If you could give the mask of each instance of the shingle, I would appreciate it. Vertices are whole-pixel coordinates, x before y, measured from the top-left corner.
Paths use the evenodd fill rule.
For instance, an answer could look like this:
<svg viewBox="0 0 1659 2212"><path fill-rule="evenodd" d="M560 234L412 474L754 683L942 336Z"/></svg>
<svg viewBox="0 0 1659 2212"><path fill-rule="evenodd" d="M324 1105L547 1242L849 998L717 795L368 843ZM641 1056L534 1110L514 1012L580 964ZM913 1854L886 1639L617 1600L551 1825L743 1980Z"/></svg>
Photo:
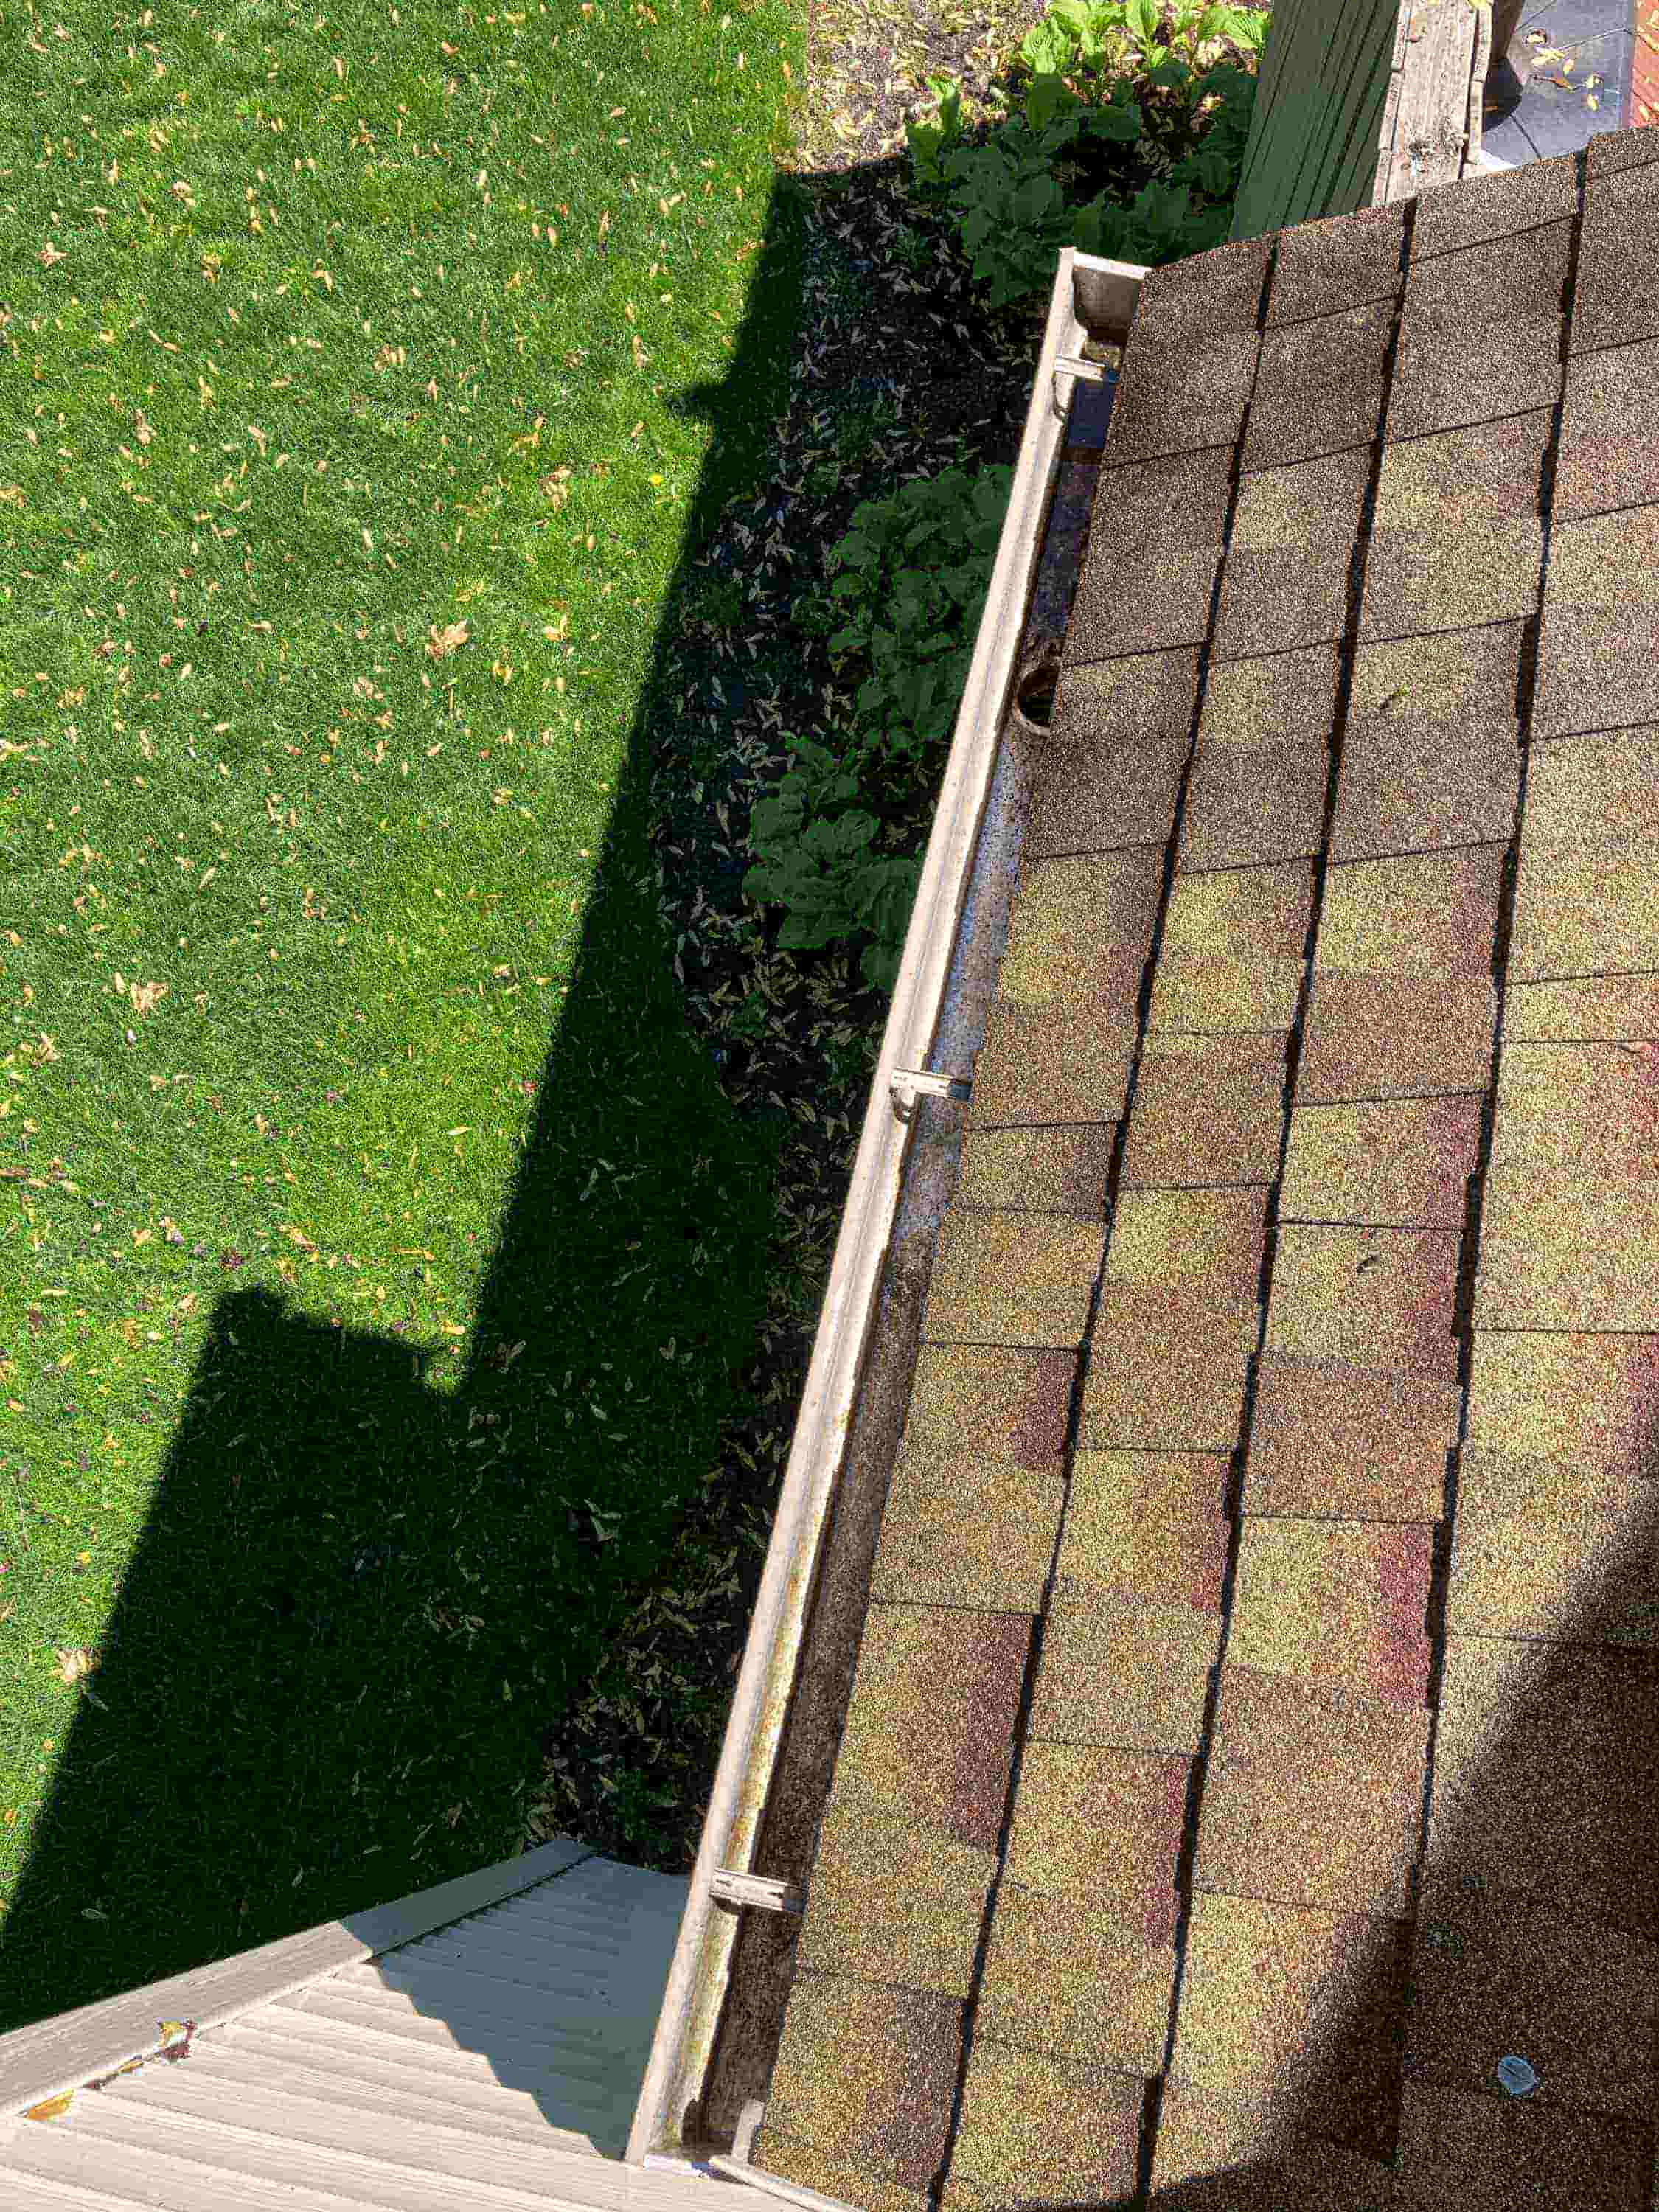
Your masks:
<svg viewBox="0 0 1659 2212"><path fill-rule="evenodd" d="M1213 448L1118 469L1103 465L1084 564L1074 598L1062 665L1061 684L1066 663L1102 659L1110 653L1138 653L1203 643L1207 635L1212 592L1221 555L1231 461L1231 449Z"/></svg>
<svg viewBox="0 0 1659 2212"><path fill-rule="evenodd" d="M1637 1475L1609 1474L1592 1460L1552 1458L1498 1449L1466 1442L1458 1457L1455 1512L1459 1526L1490 1525L1499 1527L1511 1517L1575 1524L1597 1514L1625 1522L1659 1503L1659 1466ZM1482 1334L1476 1344L1495 1340Z"/></svg>
<svg viewBox="0 0 1659 2212"><path fill-rule="evenodd" d="M867 2162L827 2152L764 2124L756 2130L750 2159L756 2168L840 2202L860 2206L863 2212L930 2212L931 2201L925 2188L905 2189L879 2173Z"/></svg>
<svg viewBox="0 0 1659 2212"><path fill-rule="evenodd" d="M1413 260L1407 283L1389 406L1388 437L1396 441L1554 406L1561 386L1561 336L1573 223L1565 219L1526 232Z"/></svg>
<svg viewBox="0 0 1659 2212"><path fill-rule="evenodd" d="M1097 853L1166 842L1173 829L1181 778L1191 744L1188 732L1149 743L1069 744L1050 738L1043 747L1033 793L1032 817L1025 849L1033 857Z"/></svg>
<svg viewBox="0 0 1659 2212"><path fill-rule="evenodd" d="M1238 1665L1401 1705L1420 1705L1426 1694L1431 1657L1426 1628L1435 1533L1429 1525L1261 1518L1244 1515L1228 1636L1227 1659Z"/></svg>
<svg viewBox="0 0 1659 2212"><path fill-rule="evenodd" d="M1006 1875L1024 1890L1058 1900L1113 1901L1145 1942L1158 1946L1173 1941L1179 1911L1176 1881L1193 1759L1188 1756L1031 1738L1025 1746L1007 1852Z"/></svg>
<svg viewBox="0 0 1659 2212"><path fill-rule="evenodd" d="M1632 1043L1547 1043L1514 1042L1502 1052L1492 1145L1484 1198L1474 1315L1479 1328L1642 1330L1659 1328L1659 1184L1654 1176L1654 1138L1659 1127L1659 1046Z"/></svg>
<svg viewBox="0 0 1659 2212"><path fill-rule="evenodd" d="M1508 972L1511 981L1659 968L1659 729L1607 736L1565 738L1532 749L1522 820L1514 926Z"/></svg>
<svg viewBox="0 0 1659 2212"><path fill-rule="evenodd" d="M1431 1811L1425 1868L1447 1878L1480 1878L1492 1887L1605 1918L1650 1941L1659 1935L1659 1856L1652 1849L1653 1807L1659 1797L1659 1752L1652 1719L1659 1706L1659 1656L1653 1652L1474 1637L1447 1633L1431 1789Z"/></svg>
<svg viewBox="0 0 1659 2212"><path fill-rule="evenodd" d="M1404 202L1297 224L1278 233L1267 321L1270 328L1305 318L1334 313L1376 300L1392 301L1400 289L1405 228Z"/></svg>
<svg viewBox="0 0 1659 2212"><path fill-rule="evenodd" d="M1659 1646L1659 1482L1650 1480L1590 1503L1555 1498L1539 1510L1512 1504L1498 1516L1487 1516L1472 1505L1460 1484L1445 1616L1446 1627L1467 1633L1638 1646Z"/></svg>
<svg viewBox="0 0 1659 2212"><path fill-rule="evenodd" d="M1093 1612L1103 1599L1148 1601L1162 1606L1184 1605L1218 1620L1228 1546L1228 1524L1221 1516L1208 1522L1189 1516L1133 1517L1100 1510L1086 1494L1081 1498L1073 1494L1064 1516L1050 1612Z"/></svg>
<svg viewBox="0 0 1659 2212"><path fill-rule="evenodd" d="M1340 636L1346 627L1349 578L1372 465L1369 446L1242 476L1224 568L1212 647L1217 655L1236 657L1281 647L1308 646Z"/></svg>
<svg viewBox="0 0 1659 2212"><path fill-rule="evenodd" d="M996 1849L957 1840L937 1827L922 1826L893 1813L833 1795L824 1806L818 1828L818 1857L810 1881L809 1911L817 1907L820 1875L831 1864L841 1879L882 1880L924 1900L966 1903L971 1891L982 1908L1000 1866Z"/></svg>
<svg viewBox="0 0 1659 2212"><path fill-rule="evenodd" d="M1479 2093L1430 2088L1407 2081L1402 2096L1395 2180L1396 2212L1437 2212L1451 2206L1460 2212L1520 2212L1520 2208L1548 2205L1551 2212L1647 2212L1647 2130L1613 2118L1565 2108L1540 2094L1521 2100L1485 2088Z"/></svg>
<svg viewBox="0 0 1659 2212"><path fill-rule="evenodd" d="M1160 342L1137 318L1121 362L1105 453L1109 465L1116 465L1203 447L1233 446L1241 432L1255 374L1259 338L1255 329L1207 330Z"/></svg>
<svg viewBox="0 0 1659 2212"><path fill-rule="evenodd" d="M978 1610L1041 1613L1066 1493L1060 1469L1026 1469L1006 1462L983 1461L970 1454L933 1456L906 1449L894 1465L869 1587L872 1599L881 1602L966 1607Z"/></svg>
<svg viewBox="0 0 1659 2212"><path fill-rule="evenodd" d="M1237 1441L1244 1404L1248 1367L1260 1336L1260 1307L1254 1298L1205 1304L1183 1285L1150 1289L1109 1281L1103 1285L1085 1373L1079 1441L1091 1448L1231 1452Z"/></svg>
<svg viewBox="0 0 1659 2212"><path fill-rule="evenodd" d="M1545 454L1552 431L1553 410L1544 409L1384 447L1367 553L1358 637L1361 642L1529 616L1535 611L1543 546L1540 504Z"/></svg>
<svg viewBox="0 0 1659 2212"><path fill-rule="evenodd" d="M796 1951L798 1966L968 1997L987 1905L998 1868L996 1851L956 1843L936 1829L924 1828L857 1802L831 1799L822 1820Z"/></svg>
<svg viewBox="0 0 1659 2212"><path fill-rule="evenodd" d="M1460 1384L1416 1373L1363 1366L1337 1358L1291 1357L1265 1352L1258 1365L1257 1389L1242 1494L1242 1510L1257 1516L1306 1516L1389 1522L1433 1522L1443 1513L1449 1452L1457 1439L1463 1396Z"/></svg>
<svg viewBox="0 0 1659 2212"><path fill-rule="evenodd" d="M1152 848L1041 860L1025 868L1012 903L1008 941L1000 972L999 996L1033 1006L1089 999L1097 1018L1134 1025L1161 886L1163 854Z"/></svg>
<svg viewBox="0 0 1659 2212"><path fill-rule="evenodd" d="M1295 1223L1280 1225L1263 1347L1276 1352L1393 1367L1450 1382L1459 1379L1460 1340L1456 1332L1456 1290L1462 1239L1457 1231L1338 1227Z"/></svg>
<svg viewBox="0 0 1659 2212"><path fill-rule="evenodd" d="M998 1891L975 2017L976 2034L1073 2059L1091 2059L1116 2069L1151 2077L1162 2069L1176 1969L1174 1942L1154 1945L1145 1941L1135 1917L1100 1904L1058 1905L1054 1901L1005 1881Z"/></svg>
<svg viewBox="0 0 1659 2212"><path fill-rule="evenodd" d="M975 1211L952 1206L940 1221L933 1268L922 1319L922 1334L928 1340L1047 1346L1080 1346L1085 1333L1090 1302L1107 1237L1104 1226L1047 1214Z"/></svg>
<svg viewBox="0 0 1659 2212"><path fill-rule="evenodd" d="M1032 1622L1029 1615L871 1602L867 1613L835 1771L836 1793L983 1848L994 1846L1005 1812L1016 1721L1030 1656Z"/></svg>
<svg viewBox="0 0 1659 2212"><path fill-rule="evenodd" d="M1280 1221L1359 1224L1377 1226L1463 1228L1469 1181L1478 1164L1483 1100L1478 1096L1448 1096L1361 1104L1299 1106L1292 1111L1278 1212Z"/></svg>
<svg viewBox="0 0 1659 2212"><path fill-rule="evenodd" d="M1146 1291L1176 1287L1201 1304L1224 1304L1255 1295L1265 1248L1267 1187L1264 1186L1190 1189L1143 1188L1120 1193L1104 1262L1108 1282Z"/></svg>
<svg viewBox="0 0 1659 2212"><path fill-rule="evenodd" d="M1545 577L1537 689L1530 734L1540 740L1627 725L1659 723L1659 503L1557 523L1552 530L1550 558Z"/></svg>
<svg viewBox="0 0 1659 2212"><path fill-rule="evenodd" d="M1399 2056L1395 2042L1403 1993L1408 1928L1387 1916L1346 1914L1252 1899L1198 1893L1193 1901L1170 2070L1184 2081L1275 2109L1297 2127L1382 2157L1392 2151L1399 2095Z"/></svg>
<svg viewBox="0 0 1659 2212"><path fill-rule="evenodd" d="M1659 306L1648 279L1659 260L1659 179L1650 163L1614 172L1609 165L1591 167L1586 184L1569 346L1571 354L1659 336ZM1618 143L1643 143L1640 132L1626 131Z"/></svg>
<svg viewBox="0 0 1659 2212"><path fill-rule="evenodd" d="M1242 241L1232 241L1148 269L1141 283L1132 338L1164 346L1182 338L1200 339L1215 331L1255 331L1274 238L1268 236Z"/></svg>
<svg viewBox="0 0 1659 2212"><path fill-rule="evenodd" d="M1127 744L1162 746L1188 742L1198 693L1199 650L1189 648L1092 659L1073 655L1069 631L1053 708L1048 746L1106 750Z"/></svg>
<svg viewBox="0 0 1659 2212"><path fill-rule="evenodd" d="M1369 447L1378 433L1382 414L1386 358L1394 324L1395 301L1389 296L1360 306L1273 327L1263 337L1242 461L1244 471L1255 471L1357 447ZM1321 396L1318 408L1307 404L1310 390Z"/></svg>
<svg viewBox="0 0 1659 2212"><path fill-rule="evenodd" d="M1515 979L1511 964L1501 1018L1503 1038L1542 1041L1650 1041L1659 1037L1659 973L1614 976L1588 975L1525 985Z"/></svg>
<svg viewBox="0 0 1659 2212"><path fill-rule="evenodd" d="M1659 1335L1613 1333L1492 1332L1477 1326L1474 1334L1466 1446L1578 1466L1589 1477L1627 1478L1651 1475L1659 1467Z"/></svg>
<svg viewBox="0 0 1659 2212"><path fill-rule="evenodd" d="M1433 255L1452 252L1490 240L1518 239L1519 234L1577 212L1580 195L1577 155L1571 154L1528 163L1503 174L1466 176L1452 185L1431 188L1418 195L1411 252L1413 266Z"/></svg>
<svg viewBox="0 0 1659 2212"><path fill-rule="evenodd" d="M1510 623L1363 647L1358 650L1342 746L1329 857L1342 861L1487 842L1505 842L1513 832L1521 775L1516 700L1523 625Z"/></svg>
<svg viewBox="0 0 1659 2212"><path fill-rule="evenodd" d="M1320 850L1339 665L1337 647L1326 643L1285 653L1212 663L1207 678L1196 753L1182 823L1178 871L1184 873L1311 856Z"/></svg>
<svg viewBox="0 0 1659 2212"><path fill-rule="evenodd" d="M1331 866L1327 871L1313 963L1312 991L1295 1093L1297 1104L1485 1091L1490 1079L1498 1004L1492 969L1505 848L1492 845Z"/></svg>
<svg viewBox="0 0 1659 2212"><path fill-rule="evenodd" d="M976 1056L974 1086L964 1119L968 1127L1002 1125L1027 1126L1055 1121L1110 1123L1122 1117L1137 1038L1134 1019L1115 1011L1112 1002L1080 994L1071 999L1031 1006L998 998L988 1006L984 1042Z"/></svg>
<svg viewBox="0 0 1659 2212"><path fill-rule="evenodd" d="M1265 1241L1266 1188L1197 1191L1133 1190L1121 1192L1107 1249L1105 1274L1085 1378L1080 1441L1091 1447L1230 1450L1237 1439L1248 1362L1260 1334L1256 1291Z"/></svg>
<svg viewBox="0 0 1659 2212"><path fill-rule="evenodd" d="M1571 356L1567 363L1565 407L1558 447L1553 514L1558 523L1636 502L1659 501L1659 338L1641 343Z"/></svg>
<svg viewBox="0 0 1659 2212"><path fill-rule="evenodd" d="M1177 876L1171 887L1151 999L1149 1028L1219 1035L1291 1028L1294 1020L1304 971L1304 948L1313 897L1312 870L1304 861L1287 865Z"/></svg>
<svg viewBox="0 0 1659 2212"><path fill-rule="evenodd" d="M950 1455L963 1452L987 1459L1008 1460L1033 1468L1051 1467L1063 1450L1078 1362L1073 1352L989 1347L922 1346L918 1351L904 1438L905 1448L921 1453Z"/></svg>
<svg viewBox="0 0 1659 2212"><path fill-rule="evenodd" d="M1224 1517L1230 1479L1230 1455L1221 1452L1198 1452L1079 1449L1073 1455L1070 1498L1074 1510L1084 1501L1103 1513L1133 1516L1150 1514L1176 1517L1186 1516L1207 1522Z"/></svg>
<svg viewBox="0 0 1659 2212"><path fill-rule="evenodd" d="M1639 167L1659 162L1659 145L1648 138L1644 130L1630 130L1612 134L1600 133L1591 138L1584 148L1587 182L1592 190L1605 178Z"/></svg>
<svg viewBox="0 0 1659 2212"><path fill-rule="evenodd" d="M1200 720L1200 744L1212 739L1227 746L1266 745L1277 738L1291 741L1328 741L1334 726L1342 655L1338 643L1327 641L1294 649L1211 662Z"/></svg>
<svg viewBox="0 0 1659 2212"><path fill-rule="evenodd" d="M1283 1132L1287 1031L1273 1030L1257 1035L1195 1036L1170 1031L1147 1036L1144 1042L1121 1167L1120 1188L1269 1184L1278 1174Z"/></svg>
<svg viewBox="0 0 1659 2212"><path fill-rule="evenodd" d="M1149 2203L1158 2212L1399 2212L1400 2201L1390 2166L1332 2143L1297 2135L1257 2098L1223 2098L1212 2088L1170 2078L1164 2089L1154 2151Z"/></svg>
<svg viewBox="0 0 1659 2212"><path fill-rule="evenodd" d="M993 2212L993 2208L1048 2203L1110 2203L1134 2191L1144 2083L1094 2064L1024 2050L976 2036L970 2049L959 2127L941 2200L942 2212Z"/></svg>
<svg viewBox="0 0 1659 2212"><path fill-rule="evenodd" d="M1205 1617L1188 1608L1103 1603L1091 1613L1054 1614L1045 1623L1027 1738L1121 1748L1194 1753L1198 1747L1209 1674L1218 1645L1219 1626L1211 1641L1200 1630Z"/></svg>
<svg viewBox="0 0 1659 2212"><path fill-rule="evenodd" d="M1418 1858L1430 1718L1426 1706L1407 1706L1243 1666L1229 1659L1221 1666L1216 1731L1204 1781L1193 1879L1195 1889L1261 1896L1330 1909L1411 1915L1411 1876Z"/></svg>
<svg viewBox="0 0 1659 2212"><path fill-rule="evenodd" d="M867 2164L885 2181L907 2190L926 2190L942 2162L963 2047L965 2007L961 2001L929 1992L875 1985L802 1971L792 1984L766 2103L767 2126L836 2157Z"/></svg>
<svg viewBox="0 0 1659 2212"><path fill-rule="evenodd" d="M1028 1209L1090 1220L1104 1220L1111 1152L1117 1124L1104 1122L1080 1126L1036 1127L965 1131L955 1203L959 1206L1004 1210Z"/></svg>
<svg viewBox="0 0 1659 2212"><path fill-rule="evenodd" d="M1326 740L1294 740L1252 733L1243 743L1200 737L1183 815L1178 869L1182 874L1304 859L1320 853L1331 754Z"/></svg>
<svg viewBox="0 0 1659 2212"><path fill-rule="evenodd" d="M1406 2065L1415 2086L1491 2093L1496 2058L1504 2053L1523 2054L1540 2078L1539 2094L1552 2102L1647 2121L1651 2109L1659 1948L1637 1937L1576 1914L1443 1879L1428 1884L1420 1903L1412 1956L1412 1990L1406 2014Z"/></svg>

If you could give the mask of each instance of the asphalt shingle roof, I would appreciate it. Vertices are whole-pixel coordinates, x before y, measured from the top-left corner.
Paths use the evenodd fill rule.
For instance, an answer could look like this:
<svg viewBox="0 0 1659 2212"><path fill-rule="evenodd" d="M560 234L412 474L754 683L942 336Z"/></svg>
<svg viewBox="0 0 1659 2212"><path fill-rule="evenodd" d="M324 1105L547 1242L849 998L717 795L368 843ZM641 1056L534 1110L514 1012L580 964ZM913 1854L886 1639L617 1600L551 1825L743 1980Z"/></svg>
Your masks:
<svg viewBox="0 0 1659 2212"><path fill-rule="evenodd" d="M1125 356L1015 906L934 1266L909 1413L882 1522L858 1665L809 1887L756 2166L871 2212L1135 2203L1214 2212L1648 2211L1653 2184L1659 1955L1659 131L1595 136L1585 152L1207 252L1147 273ZM1529 2094L1506 2087L1506 2057L1534 2069Z"/></svg>

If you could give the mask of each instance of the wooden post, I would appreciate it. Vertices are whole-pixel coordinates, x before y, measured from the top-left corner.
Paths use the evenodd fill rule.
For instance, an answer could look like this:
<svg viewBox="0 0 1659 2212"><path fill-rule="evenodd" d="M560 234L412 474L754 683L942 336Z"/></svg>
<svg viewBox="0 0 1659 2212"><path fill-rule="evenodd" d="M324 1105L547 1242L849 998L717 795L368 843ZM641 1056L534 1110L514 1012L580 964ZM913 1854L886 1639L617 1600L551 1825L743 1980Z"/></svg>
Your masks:
<svg viewBox="0 0 1659 2212"><path fill-rule="evenodd" d="M1516 32L1522 6L1522 0L1493 0L1492 45L1488 60L1488 75L1496 64L1505 58Z"/></svg>

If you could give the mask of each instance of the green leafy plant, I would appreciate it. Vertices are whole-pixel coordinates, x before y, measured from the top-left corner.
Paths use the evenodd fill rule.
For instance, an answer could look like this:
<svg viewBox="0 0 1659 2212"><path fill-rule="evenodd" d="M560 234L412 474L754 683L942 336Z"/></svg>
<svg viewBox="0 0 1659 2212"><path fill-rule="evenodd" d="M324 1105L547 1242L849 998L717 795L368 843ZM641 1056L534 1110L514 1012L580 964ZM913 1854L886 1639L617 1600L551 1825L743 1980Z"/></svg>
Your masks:
<svg viewBox="0 0 1659 2212"><path fill-rule="evenodd" d="M891 992L922 865L920 857L877 854L881 825L868 800L878 783L889 805L916 804L925 794L956 718L1012 487L1012 470L1000 465L974 474L957 465L933 477L908 480L890 498L862 501L830 556L830 591L803 601L794 617L800 628L824 637L835 667L857 659L871 669L857 692L850 758L840 760L815 741L791 739L791 765L778 795L755 805L749 837L756 860L744 881L750 896L787 909L778 942L787 949L816 949L869 932L860 969L872 987Z"/></svg>
<svg viewBox="0 0 1659 2212"><path fill-rule="evenodd" d="M751 816L750 848L764 855L749 872L744 888L759 902L781 903L787 910L777 942L787 950L820 949L868 929L872 940L862 955L861 971L872 987L891 993L921 867L921 860L872 853L880 827L874 815L850 803L859 795L859 778L813 739L791 738L791 765L777 796L757 803Z"/></svg>
<svg viewBox="0 0 1659 2212"><path fill-rule="evenodd" d="M1004 465L974 473L957 465L933 477L909 479L888 498L864 501L854 511L851 527L829 555L831 601L842 623L827 639L831 656L866 656L872 672L855 695L861 751L882 753L890 767L921 763L929 747L948 736L960 698L1012 487L1012 471Z"/></svg>
<svg viewBox="0 0 1659 2212"><path fill-rule="evenodd" d="M940 104L938 120L906 121L905 132L912 164L913 191L923 198L947 192L951 179L943 165L942 156L957 147L963 134L960 87L952 79L931 76L927 81L927 89Z"/></svg>
<svg viewBox="0 0 1659 2212"><path fill-rule="evenodd" d="M1013 68L1030 80L1024 105L980 148L963 147L959 89L948 78L927 80L940 103L939 121L907 124L915 193L925 202L951 204L977 283L986 285L993 308L1024 302L1051 280L1055 255L1065 246L1155 266L1223 242L1228 234L1256 89L1255 74L1224 62L1195 74L1198 47L1219 38L1259 57L1267 36L1267 15L1194 0L1177 0L1168 40L1158 39L1160 10L1148 0L1061 0L1022 43ZM1077 192L1098 173L1100 145L1134 149L1146 180L1132 200L1109 188L1079 204Z"/></svg>

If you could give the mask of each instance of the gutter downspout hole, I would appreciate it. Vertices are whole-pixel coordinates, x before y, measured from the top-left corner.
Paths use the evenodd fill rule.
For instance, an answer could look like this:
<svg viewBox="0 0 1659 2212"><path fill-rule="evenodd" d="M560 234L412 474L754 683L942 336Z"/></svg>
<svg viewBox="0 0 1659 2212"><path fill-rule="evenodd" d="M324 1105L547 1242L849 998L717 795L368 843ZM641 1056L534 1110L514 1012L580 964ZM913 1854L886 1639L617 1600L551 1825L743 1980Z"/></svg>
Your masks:
<svg viewBox="0 0 1659 2212"><path fill-rule="evenodd" d="M1028 736L1041 738L1048 734L1058 681L1061 650L1058 642L1046 640L1030 652L1022 667L1015 689L1012 713L1016 725Z"/></svg>

